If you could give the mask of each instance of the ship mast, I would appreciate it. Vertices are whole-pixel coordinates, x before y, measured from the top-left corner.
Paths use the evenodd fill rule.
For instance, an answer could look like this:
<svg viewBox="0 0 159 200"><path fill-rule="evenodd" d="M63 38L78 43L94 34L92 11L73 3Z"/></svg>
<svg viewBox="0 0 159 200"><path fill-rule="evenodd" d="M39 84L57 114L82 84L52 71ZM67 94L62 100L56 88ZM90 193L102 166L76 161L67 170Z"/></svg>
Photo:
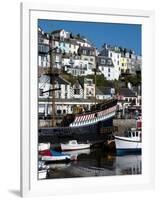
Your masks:
<svg viewBox="0 0 159 200"><path fill-rule="evenodd" d="M95 109L96 107L97 102L96 95L96 87L97 81L96 77L98 65L97 58L96 59L96 65L94 69L94 73L95 85L95 99L94 104L95 102Z"/></svg>
<svg viewBox="0 0 159 200"><path fill-rule="evenodd" d="M50 56L50 69L48 73L48 74L50 77L50 84L52 85L52 89L50 89L50 91L52 95L52 115L51 126L54 127L56 126L56 120L55 105L55 91L57 90L61 90L61 88L55 88L55 80L58 75L59 77L59 73L60 73L58 69L54 67L54 51L56 51L56 49L53 49L51 43L52 39L50 37L50 52L49 50Z"/></svg>
<svg viewBox="0 0 159 200"><path fill-rule="evenodd" d="M50 53L50 80L51 78L50 82L52 86L51 95L52 93L52 119L51 123L52 127L55 127L56 125L55 109L55 75L53 67L53 51L51 48Z"/></svg>

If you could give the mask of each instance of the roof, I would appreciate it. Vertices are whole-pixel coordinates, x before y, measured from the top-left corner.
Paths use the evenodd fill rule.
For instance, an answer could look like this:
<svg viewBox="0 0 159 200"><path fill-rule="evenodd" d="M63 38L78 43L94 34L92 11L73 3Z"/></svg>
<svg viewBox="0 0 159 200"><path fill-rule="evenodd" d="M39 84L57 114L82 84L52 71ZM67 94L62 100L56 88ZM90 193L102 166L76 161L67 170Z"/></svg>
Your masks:
<svg viewBox="0 0 159 200"><path fill-rule="evenodd" d="M111 95L111 88L109 87L102 87L104 86L96 88L96 94L99 95Z"/></svg>
<svg viewBox="0 0 159 200"><path fill-rule="evenodd" d="M70 83L61 77L59 76L60 77L56 77L55 80L56 82L57 80L58 84L69 85Z"/></svg>
<svg viewBox="0 0 159 200"><path fill-rule="evenodd" d="M106 66L113 67L114 66L113 63L112 59L105 56L99 56L97 57L98 65L101 66ZM103 64L103 59L105 61Z"/></svg>
<svg viewBox="0 0 159 200"><path fill-rule="evenodd" d="M96 95L104 95L100 89L96 87Z"/></svg>
<svg viewBox="0 0 159 200"><path fill-rule="evenodd" d="M80 50L90 50L95 51L95 48L94 47L90 47L80 46Z"/></svg>
<svg viewBox="0 0 159 200"><path fill-rule="evenodd" d="M84 47L82 46L81 48L81 45L78 49L78 53L81 55L88 56L95 56L95 48L91 47ZM93 55L92 53L93 51ZM85 52L84 53L84 51L85 51Z"/></svg>
<svg viewBox="0 0 159 200"><path fill-rule="evenodd" d="M120 88L119 94L126 97L135 97L136 96L134 92L128 88Z"/></svg>
<svg viewBox="0 0 159 200"><path fill-rule="evenodd" d="M60 29L58 30L52 31L52 34L57 33L59 33L63 30L65 29Z"/></svg>

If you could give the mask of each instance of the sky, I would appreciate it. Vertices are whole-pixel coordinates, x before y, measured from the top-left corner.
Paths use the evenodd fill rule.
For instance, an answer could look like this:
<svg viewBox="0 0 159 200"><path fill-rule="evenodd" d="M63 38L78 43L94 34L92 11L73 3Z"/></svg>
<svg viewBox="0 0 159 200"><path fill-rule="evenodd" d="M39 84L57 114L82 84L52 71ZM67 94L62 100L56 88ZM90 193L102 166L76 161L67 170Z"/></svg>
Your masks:
<svg viewBox="0 0 159 200"><path fill-rule="evenodd" d="M141 25L129 24L106 23L85 22L66 21L62 21L48 20L39 19L38 22L38 26L43 29L44 32L49 32L47 33L54 31L54 30L63 29L74 34L78 34L78 33L82 36L86 37L89 40L94 44L96 48L100 49L104 43L112 45L121 46L121 47L134 50L137 55L141 55L142 54L141 49L141 29L142 29Z"/></svg>

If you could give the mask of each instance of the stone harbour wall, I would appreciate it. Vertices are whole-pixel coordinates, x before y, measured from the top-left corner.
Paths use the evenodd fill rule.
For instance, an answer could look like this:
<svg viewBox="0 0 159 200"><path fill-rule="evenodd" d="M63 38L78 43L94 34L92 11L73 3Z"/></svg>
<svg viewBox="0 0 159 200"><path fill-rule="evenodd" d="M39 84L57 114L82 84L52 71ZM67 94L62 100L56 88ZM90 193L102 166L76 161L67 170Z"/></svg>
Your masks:
<svg viewBox="0 0 159 200"><path fill-rule="evenodd" d="M118 131L114 134L117 135L124 135L124 132L128 129L137 127L136 126L136 119L114 119L113 122L113 126L114 126L118 127Z"/></svg>

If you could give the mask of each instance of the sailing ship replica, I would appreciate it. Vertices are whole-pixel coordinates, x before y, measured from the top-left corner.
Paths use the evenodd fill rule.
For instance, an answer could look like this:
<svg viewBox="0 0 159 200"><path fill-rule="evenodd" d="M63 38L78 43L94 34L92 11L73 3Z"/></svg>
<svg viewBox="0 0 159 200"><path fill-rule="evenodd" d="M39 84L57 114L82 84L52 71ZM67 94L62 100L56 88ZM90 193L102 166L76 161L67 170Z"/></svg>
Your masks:
<svg viewBox="0 0 159 200"><path fill-rule="evenodd" d="M59 71L57 68L53 67L53 60L52 51L50 51L50 67L47 71L46 75L50 76L50 83L52 86L52 89L44 92L51 92L52 94L52 118L51 116L52 121L52 125L49 127L39 127L38 132L38 136L39 142L59 143L74 139L82 142L83 141L87 141L87 140L92 143L94 143L104 141L107 139L108 135L112 133L112 129L107 129L110 130L105 133L104 133L100 131L104 128L110 127L113 127L113 119L115 115L116 111L117 99L114 98L110 100L106 100L101 103L97 103L96 96L96 69L95 72L95 98L94 103L91 109L91 110L79 113L67 114L65 115L61 121L61 123L57 125L56 121L55 106L55 92L56 90L60 90L60 88L55 88L55 80L58 75L59 77Z"/></svg>

